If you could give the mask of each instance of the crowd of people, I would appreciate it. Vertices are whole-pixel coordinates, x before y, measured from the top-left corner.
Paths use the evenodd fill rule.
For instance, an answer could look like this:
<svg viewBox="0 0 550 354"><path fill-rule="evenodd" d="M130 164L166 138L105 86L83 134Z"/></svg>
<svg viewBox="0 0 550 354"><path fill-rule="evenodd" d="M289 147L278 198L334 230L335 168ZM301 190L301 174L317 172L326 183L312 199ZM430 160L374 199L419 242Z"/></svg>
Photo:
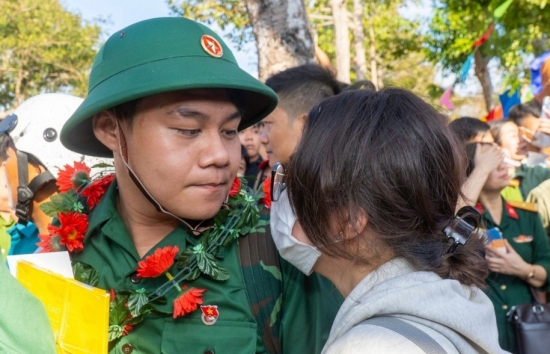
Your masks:
<svg viewBox="0 0 550 354"><path fill-rule="evenodd" d="M68 224L67 214L60 212L40 234L37 252L68 250L73 264L90 270L84 282L110 292L114 304L122 293L138 294L147 305L110 318L108 353L485 353L518 352L518 343L507 315L514 306L531 302L535 296L544 303L550 286L550 174L543 138L550 135L550 127L538 100L512 107L508 119L488 123L467 116L451 121L420 97L400 88L377 89L367 81L349 85L338 81L331 72L315 64L305 64L280 72L261 83L239 68L231 52L220 37L205 26L183 18L159 18L136 23L112 35L101 48L91 69L88 96L70 111L62 129L55 131L64 147L80 155L113 158L114 174L93 181L82 166L75 164L65 190L76 190L83 208L66 210L74 217L87 219L77 227ZM0 348L15 353L55 353L55 338L47 326L45 310L4 269L0 274L5 299L0 307ZM19 315L32 306L35 332L30 341L24 330L29 317ZM489 231L501 236L499 247L488 238ZM75 176L85 171L89 182L78 184ZM0 127L8 137L13 128L7 120ZM12 249L5 235L0 234L0 247ZM10 214L0 215L14 222L20 214ZM4 145L18 148L10 137ZM102 187L100 195L88 188Z"/></svg>

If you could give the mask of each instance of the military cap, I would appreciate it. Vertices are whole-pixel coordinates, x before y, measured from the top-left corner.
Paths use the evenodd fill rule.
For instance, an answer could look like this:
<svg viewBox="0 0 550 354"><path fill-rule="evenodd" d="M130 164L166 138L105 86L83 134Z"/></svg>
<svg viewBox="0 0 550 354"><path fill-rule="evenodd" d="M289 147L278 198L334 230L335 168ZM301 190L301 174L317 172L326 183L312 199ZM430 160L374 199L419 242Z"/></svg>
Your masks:
<svg viewBox="0 0 550 354"><path fill-rule="evenodd" d="M126 102L164 92L187 89L210 88L222 88L236 90L243 116L239 128L241 130L253 125L269 114L277 106L277 96L273 91L239 67L231 51L220 37L207 27L194 21L180 17L168 17L141 21L113 34L102 47L95 58L90 74L87 97L65 124L61 132L61 141L65 147L76 152L92 156L109 157L113 153L95 138L92 127L92 118L102 111Z"/></svg>

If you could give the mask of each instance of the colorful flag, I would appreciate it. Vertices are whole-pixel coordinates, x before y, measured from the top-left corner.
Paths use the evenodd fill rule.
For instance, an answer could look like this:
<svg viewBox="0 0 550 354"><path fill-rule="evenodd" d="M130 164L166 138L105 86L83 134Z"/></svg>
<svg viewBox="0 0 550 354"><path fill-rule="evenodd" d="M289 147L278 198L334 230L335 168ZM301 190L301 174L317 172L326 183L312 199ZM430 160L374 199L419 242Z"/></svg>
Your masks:
<svg viewBox="0 0 550 354"><path fill-rule="evenodd" d="M548 51L533 60L530 65L531 75L531 86L533 94L536 95L541 92L543 88L541 70L546 61L550 59L550 51Z"/></svg>
<svg viewBox="0 0 550 354"><path fill-rule="evenodd" d="M469 55L466 61L463 65L461 69L460 80L461 82L465 82L466 79L471 66L471 63L474 55L473 53Z"/></svg>
<svg viewBox="0 0 550 354"><path fill-rule="evenodd" d="M453 103L452 103L450 99L452 92L452 86L448 88L447 88L442 96L439 101L439 104L446 108L447 110L451 111L455 109L455 107Z"/></svg>
<svg viewBox="0 0 550 354"><path fill-rule="evenodd" d="M520 103L521 103L520 94L519 90L516 89L513 93L509 90L499 96L500 101L502 106L503 113L503 117L506 119L508 117L508 113L511 108L516 105Z"/></svg>
<svg viewBox="0 0 550 354"><path fill-rule="evenodd" d="M492 23L488 30L478 39L474 42L473 46L475 47L479 47L480 46L487 41L495 27L495 23Z"/></svg>
<svg viewBox="0 0 550 354"><path fill-rule="evenodd" d="M488 122L490 121L502 119L503 117L502 105L499 105L496 107L488 113L488 115L483 118L485 118L484 121Z"/></svg>
<svg viewBox="0 0 550 354"><path fill-rule="evenodd" d="M512 0L507 0L496 8L494 11L494 18L496 19L500 19L508 9L512 3L514 1Z"/></svg>

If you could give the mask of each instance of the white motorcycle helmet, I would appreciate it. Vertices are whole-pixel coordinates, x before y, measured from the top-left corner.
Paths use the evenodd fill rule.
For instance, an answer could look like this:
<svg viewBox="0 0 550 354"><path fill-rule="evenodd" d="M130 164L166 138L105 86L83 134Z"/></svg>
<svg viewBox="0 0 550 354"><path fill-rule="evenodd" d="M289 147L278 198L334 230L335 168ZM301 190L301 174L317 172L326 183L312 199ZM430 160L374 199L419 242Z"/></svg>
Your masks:
<svg viewBox="0 0 550 354"><path fill-rule="evenodd" d="M32 155L39 159L53 175L57 175L59 169L68 164L72 166L74 161L85 162L89 167L101 163L113 164L111 159L92 157L73 152L65 148L59 140L61 129L64 124L84 100L75 96L59 93L47 93L32 97L23 102L6 120L11 120L10 124L15 124L9 132L17 149ZM103 169L93 169L92 174L99 172Z"/></svg>

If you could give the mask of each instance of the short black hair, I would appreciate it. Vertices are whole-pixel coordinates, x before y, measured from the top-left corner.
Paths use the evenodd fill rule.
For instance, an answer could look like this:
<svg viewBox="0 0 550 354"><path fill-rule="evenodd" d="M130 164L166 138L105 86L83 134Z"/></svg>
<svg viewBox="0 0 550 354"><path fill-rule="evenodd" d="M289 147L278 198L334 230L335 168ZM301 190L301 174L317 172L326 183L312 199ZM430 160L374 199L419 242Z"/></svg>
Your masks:
<svg viewBox="0 0 550 354"><path fill-rule="evenodd" d="M367 80L358 80L351 84L347 87L345 89L346 91L353 90L357 90L361 89L365 90L376 91L376 87L371 81Z"/></svg>
<svg viewBox="0 0 550 354"><path fill-rule="evenodd" d="M479 133L485 133L490 130L490 125L476 118L468 117L462 117L452 121L449 126L453 132L464 144L468 143L471 139L475 138Z"/></svg>
<svg viewBox="0 0 550 354"><path fill-rule="evenodd" d="M326 98L339 94L347 85L339 81L328 71L319 65L313 64L306 64L291 68L276 74L267 79L266 85L278 94L279 103L291 119L308 112L314 106Z"/></svg>
<svg viewBox="0 0 550 354"><path fill-rule="evenodd" d="M138 105L143 98L139 98L134 100L128 101L113 107L109 109L113 114L118 119L122 121L126 121L131 129L133 125L133 121L138 109ZM227 93L228 98L236 107L241 115L241 116L245 116L244 104L242 99L242 95L239 90L229 89L224 89Z"/></svg>
<svg viewBox="0 0 550 354"><path fill-rule="evenodd" d="M542 112L541 108L537 105L525 103L521 103L516 105L515 105L510 109L508 114L508 118L514 122L519 125L521 120L526 117L530 115L535 116L533 117L539 118Z"/></svg>

